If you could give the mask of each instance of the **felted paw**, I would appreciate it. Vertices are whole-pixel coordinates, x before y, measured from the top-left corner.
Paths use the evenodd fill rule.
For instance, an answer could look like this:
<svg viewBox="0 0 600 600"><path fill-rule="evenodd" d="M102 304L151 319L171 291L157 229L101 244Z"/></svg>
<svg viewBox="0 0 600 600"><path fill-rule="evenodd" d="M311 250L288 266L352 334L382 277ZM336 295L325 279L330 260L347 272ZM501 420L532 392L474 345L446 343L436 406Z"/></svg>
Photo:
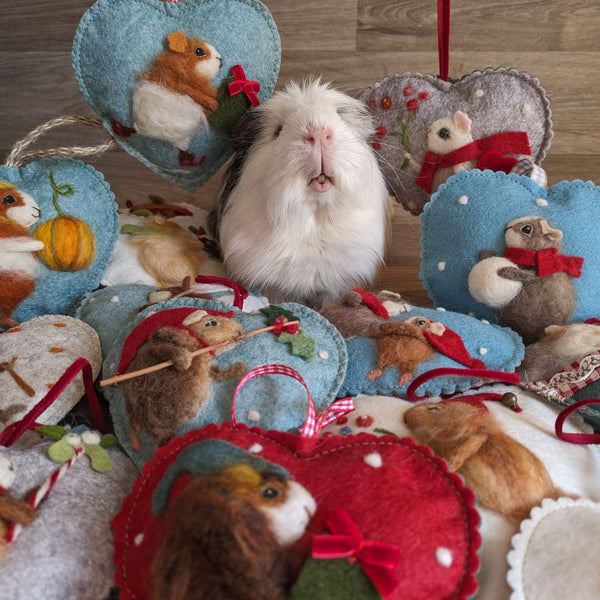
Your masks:
<svg viewBox="0 0 600 600"><path fill-rule="evenodd" d="M548 189L541 187L527 177L496 172L475 170L455 175L434 195L421 216L421 279L435 305L513 327L529 343L540 336L546 325L582 321L600 314L600 249L595 242L598 228L596 208L600 199L600 189L591 182L564 181ZM495 255L480 262L479 258L481 250L489 250Z"/></svg>
<svg viewBox="0 0 600 600"><path fill-rule="evenodd" d="M19 420L43 398L71 364L78 358L85 358L91 365L94 378L98 375L102 360L99 339L94 329L80 320L62 315L44 315L30 320L0 334L0 386L3 391L0 406L0 430ZM65 389L55 402L50 405L37 420L42 423L55 424L65 416L82 397L84 393L84 386L81 377L76 377Z"/></svg>
<svg viewBox="0 0 600 600"><path fill-rule="evenodd" d="M87 292L97 288L110 258L117 236L117 206L112 193L102 174L89 165L69 158L54 158L32 163L20 169L0 167L0 191L4 233L0 238L0 330L41 315L65 313L76 299Z"/></svg>
<svg viewBox="0 0 600 600"><path fill-rule="evenodd" d="M365 91L361 99L370 107L377 129L373 145L380 159L380 166L396 199L413 214L419 214L430 197L448 177L462 170L491 168L506 171L517 158L528 156L538 165L544 158L553 135L549 100L537 79L515 69L498 68L472 72L455 82L444 81L434 76L408 72L384 78Z"/></svg>
<svg viewBox="0 0 600 600"><path fill-rule="evenodd" d="M258 1L227 0L217 3L207 0L174 2L99 0L84 15L76 32L73 48L73 66L82 93L95 112L102 118L104 126L122 148L159 174L191 192L204 184L230 156L231 152L227 138L232 126L243 112L271 95L278 76L281 49L278 32L269 11Z"/></svg>

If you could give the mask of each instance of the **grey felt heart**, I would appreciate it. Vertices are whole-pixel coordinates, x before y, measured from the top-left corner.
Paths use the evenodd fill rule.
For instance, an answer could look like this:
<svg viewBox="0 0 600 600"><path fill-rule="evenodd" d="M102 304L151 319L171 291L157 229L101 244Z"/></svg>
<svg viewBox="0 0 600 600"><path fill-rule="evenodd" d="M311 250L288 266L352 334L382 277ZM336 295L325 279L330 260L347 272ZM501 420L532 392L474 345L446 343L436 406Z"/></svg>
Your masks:
<svg viewBox="0 0 600 600"><path fill-rule="evenodd" d="M363 92L362 99L371 110L377 129L373 144L391 192L404 207L414 214L419 214L430 196L445 179L460 170L476 168L508 172L516 160L527 156L536 164L540 164L549 148L553 133L549 100L538 79L515 69L491 69L476 71L455 82L444 81L435 76L407 72L382 79ZM468 160L453 163L451 156L445 163L435 163L436 157L447 155L459 148L465 149L468 144L472 144L466 154ZM419 175L428 170L429 180ZM524 139L528 142L530 153L525 150ZM519 132L519 135L507 136L507 132Z"/></svg>

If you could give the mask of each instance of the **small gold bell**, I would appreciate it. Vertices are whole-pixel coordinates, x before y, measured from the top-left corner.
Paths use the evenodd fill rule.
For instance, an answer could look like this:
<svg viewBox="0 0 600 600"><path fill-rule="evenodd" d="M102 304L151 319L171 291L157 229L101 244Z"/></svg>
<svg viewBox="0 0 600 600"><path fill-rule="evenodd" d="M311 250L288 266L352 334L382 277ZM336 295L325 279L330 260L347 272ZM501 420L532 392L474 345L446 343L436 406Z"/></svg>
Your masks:
<svg viewBox="0 0 600 600"><path fill-rule="evenodd" d="M502 403L506 406L513 410L518 409L518 401L517 397L514 393L510 392L505 392L502 397Z"/></svg>

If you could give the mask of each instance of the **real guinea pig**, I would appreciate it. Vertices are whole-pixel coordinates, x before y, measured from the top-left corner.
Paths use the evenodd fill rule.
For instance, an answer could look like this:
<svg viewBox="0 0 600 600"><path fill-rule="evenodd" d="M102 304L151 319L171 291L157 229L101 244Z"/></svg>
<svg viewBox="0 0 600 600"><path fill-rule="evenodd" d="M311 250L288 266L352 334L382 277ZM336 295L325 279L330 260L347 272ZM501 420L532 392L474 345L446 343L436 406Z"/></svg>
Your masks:
<svg viewBox="0 0 600 600"><path fill-rule="evenodd" d="M220 244L226 270L230 278L247 287L260 290L273 302L294 301L318 308L334 300L349 289L370 284L383 260L388 222L389 199L385 182L370 144L374 128L368 109L363 103L317 80L300 83L292 82L256 108L249 110L240 120L233 136L234 154L226 170L209 223Z"/></svg>

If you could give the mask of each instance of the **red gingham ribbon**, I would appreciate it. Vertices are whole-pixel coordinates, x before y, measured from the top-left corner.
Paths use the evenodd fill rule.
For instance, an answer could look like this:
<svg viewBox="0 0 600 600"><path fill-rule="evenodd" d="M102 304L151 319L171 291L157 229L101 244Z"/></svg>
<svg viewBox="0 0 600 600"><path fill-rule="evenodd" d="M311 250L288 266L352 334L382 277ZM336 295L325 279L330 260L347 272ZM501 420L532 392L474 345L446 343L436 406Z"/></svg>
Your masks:
<svg viewBox="0 0 600 600"><path fill-rule="evenodd" d="M308 406L307 413L307 417L303 425L299 429L301 437L306 438L315 438L321 429L341 416L355 409L351 397L341 399L334 402L324 411L317 415L314 402L307 385L301 375L294 369L285 365L279 364L271 364L254 368L246 373L240 380L237 385L233 395L231 414L231 420L234 425L237 423L235 412L235 406L237 395L242 386L250 380L263 375L285 375L291 377L303 385L307 393Z"/></svg>
<svg viewBox="0 0 600 600"><path fill-rule="evenodd" d="M257 95L260 90L260 83L256 81L247 80L243 67L240 65L236 65L232 67L232 73L235 79L233 82L229 83L228 89L231 96L233 96L239 93L244 92L254 107L258 106L260 103L259 99Z"/></svg>

